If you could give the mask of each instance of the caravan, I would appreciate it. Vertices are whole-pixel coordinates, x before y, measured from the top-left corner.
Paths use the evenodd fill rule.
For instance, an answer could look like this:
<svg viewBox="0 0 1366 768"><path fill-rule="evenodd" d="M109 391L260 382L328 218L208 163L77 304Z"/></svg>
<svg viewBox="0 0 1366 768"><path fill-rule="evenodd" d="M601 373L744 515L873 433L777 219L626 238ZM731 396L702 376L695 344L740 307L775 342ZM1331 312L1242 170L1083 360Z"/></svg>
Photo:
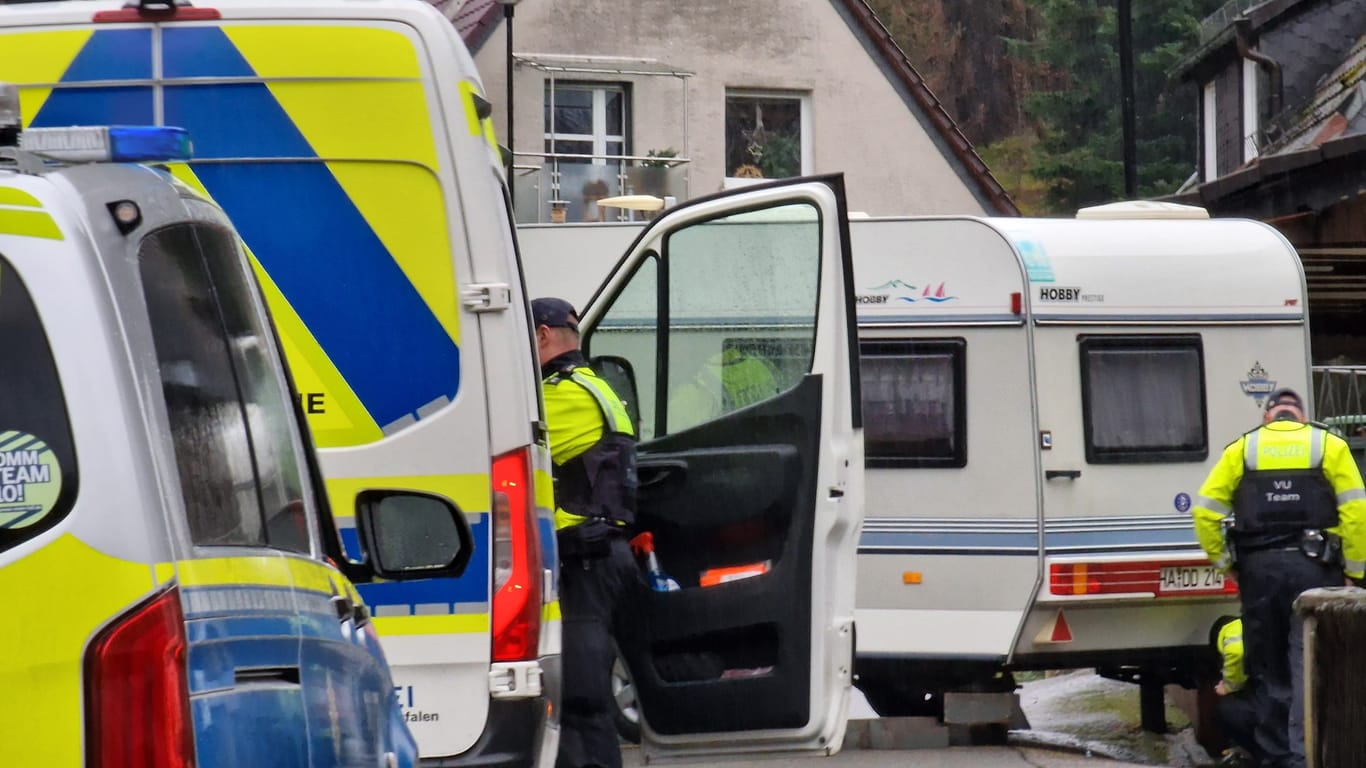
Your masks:
<svg viewBox="0 0 1366 768"><path fill-rule="evenodd" d="M1260 400L1276 386L1291 386L1310 394L1305 282L1296 252L1274 229L1251 221L1208 220L1199 209L1122 205L1089 210L1075 219L900 218L851 220L864 407L867 513L859 544L856 611L859 685L877 712L896 715L941 713L943 691L1012 689L1007 670L1090 666L1158 694L1167 681L1197 686L1209 627L1220 614L1237 612L1236 585L1209 566L1194 537L1189 508L1223 444L1259 423ZM555 291L581 302L572 286L603 271L593 260L633 233L630 225L523 226L520 236L532 294Z"/></svg>
<svg viewBox="0 0 1366 768"><path fill-rule="evenodd" d="M339 534L325 536L363 601L335 599L343 621L357 611L377 633L392 669L394 696L426 766L547 766L554 763L558 736L561 632L550 459L531 327L503 169L484 92L472 60L449 20L428 4L411 0L101 0L0 6L0 77L18 85L25 129L131 123L188 129L195 155L166 167L179 183L215 204L233 222L258 280L305 413ZM856 358L842 179L827 177L741 191L670 211L623 266L626 298L604 291L609 329L596 332L593 307L584 312L585 345L612 346L610 326L649 291L668 291L668 276L709 268L711 254L686 246L738 212L732 231L763 209L800 210L806 216L746 243L809 276L768 304L807 347L803 369L763 420L699 419L687 430L660 422L641 446L641 471L657 480L643 491L639 518L674 532L660 537L662 558L684 540L694 544L688 565L720 569L755 551L773 570L744 584L702 589L693 583L651 602L652 624L641 655L713 648L725 637L753 637L754 659L714 658L727 667L688 683L663 678L651 689L650 754L749 750L833 752L839 748L851 672L854 553L862 475L848 452L860 445L857 401L850 398ZM364 505L413 495L455 507L469 526L468 564L464 568L378 575L367 569ZM766 290L763 273L734 274L726 304L708 304L741 325L770 320L745 300ZM633 366L640 393L668 394L673 384L649 379L656 350L637 343L615 353ZM649 320L660 344L684 338L695 317L679 306ZM731 476L715 455L748 456L761 480L780 470L792 481L783 486ZM418 536L433 506L397 503L397 525ZM773 526L747 549L719 538L756 518ZM714 492L718 514L693 520L677 497ZM768 597L764 614L735 607L748 594ZM720 677L729 668L775 667L761 676ZM17 655L1 673L22 674L29 659ZM689 611L708 614L707 622L666 621ZM702 712L685 704L693 696L721 703ZM238 680L276 682L242 668ZM280 669L281 687L301 673Z"/></svg>

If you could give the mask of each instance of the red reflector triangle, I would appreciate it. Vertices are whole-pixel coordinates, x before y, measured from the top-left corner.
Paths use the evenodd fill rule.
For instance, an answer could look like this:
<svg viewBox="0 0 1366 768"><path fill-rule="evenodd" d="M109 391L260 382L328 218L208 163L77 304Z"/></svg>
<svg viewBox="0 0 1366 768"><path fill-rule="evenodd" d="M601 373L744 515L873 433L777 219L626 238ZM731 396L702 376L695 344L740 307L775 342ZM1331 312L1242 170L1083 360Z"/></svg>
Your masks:
<svg viewBox="0 0 1366 768"><path fill-rule="evenodd" d="M1063 613L1059 611L1056 618L1051 636L1049 641L1056 643L1069 642L1073 640L1072 633Z"/></svg>

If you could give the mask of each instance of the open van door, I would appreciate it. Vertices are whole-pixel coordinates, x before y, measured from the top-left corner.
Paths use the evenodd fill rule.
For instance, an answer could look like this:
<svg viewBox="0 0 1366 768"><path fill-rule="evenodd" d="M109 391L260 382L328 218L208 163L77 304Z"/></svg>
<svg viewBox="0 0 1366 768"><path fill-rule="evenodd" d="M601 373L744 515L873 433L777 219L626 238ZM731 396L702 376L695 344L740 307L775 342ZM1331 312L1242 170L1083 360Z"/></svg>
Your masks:
<svg viewBox="0 0 1366 768"><path fill-rule="evenodd" d="M616 384L639 426L639 530L652 532L658 559L678 589L648 592L623 633L624 649L640 699L646 757L752 752L837 752L844 736L852 669L855 554L862 513L862 438L849 237L842 176L791 180L696 200L666 212L645 230L583 313L584 349Z"/></svg>

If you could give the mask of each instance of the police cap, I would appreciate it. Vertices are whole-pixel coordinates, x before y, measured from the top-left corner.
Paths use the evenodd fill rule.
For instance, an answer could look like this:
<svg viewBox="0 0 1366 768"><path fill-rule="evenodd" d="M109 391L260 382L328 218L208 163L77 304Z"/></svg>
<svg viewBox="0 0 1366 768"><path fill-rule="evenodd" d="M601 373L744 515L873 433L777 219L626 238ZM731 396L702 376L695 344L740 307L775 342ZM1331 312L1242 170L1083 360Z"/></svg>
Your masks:
<svg viewBox="0 0 1366 768"><path fill-rule="evenodd" d="M1285 387L1274 390L1267 398L1265 406L1265 410L1269 411L1275 407L1282 405L1292 405L1303 411L1304 405L1303 401L1299 394L1292 388Z"/></svg>
<svg viewBox="0 0 1366 768"><path fill-rule="evenodd" d="M544 326L569 328L578 332L579 322L576 311L570 303L562 299L553 297L536 298L531 302L534 323L536 327Z"/></svg>

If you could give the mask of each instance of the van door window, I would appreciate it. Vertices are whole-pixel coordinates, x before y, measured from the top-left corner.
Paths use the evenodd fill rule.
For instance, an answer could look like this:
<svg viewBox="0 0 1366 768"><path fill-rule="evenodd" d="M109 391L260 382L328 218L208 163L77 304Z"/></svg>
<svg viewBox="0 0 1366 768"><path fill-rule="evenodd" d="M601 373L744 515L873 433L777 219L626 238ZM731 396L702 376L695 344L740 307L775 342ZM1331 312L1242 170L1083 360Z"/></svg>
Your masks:
<svg viewBox="0 0 1366 768"><path fill-rule="evenodd" d="M861 343L861 377L866 465L872 467L964 467L967 462L966 431L966 341L959 339L870 341Z"/></svg>
<svg viewBox="0 0 1366 768"><path fill-rule="evenodd" d="M0 365L0 551L4 551L51 528L69 513L76 496L77 469L73 442L61 384L46 335L29 292L13 266L0 255L0 338L4 339L3 361Z"/></svg>
<svg viewBox="0 0 1366 768"><path fill-rule="evenodd" d="M144 239L140 254L140 270L149 312L192 539L196 545L270 546L305 553L311 550L301 442L276 350L255 285L245 268L245 260L230 233L202 225L176 225L156 232Z"/></svg>
<svg viewBox="0 0 1366 768"><path fill-rule="evenodd" d="M1201 338L1193 335L1107 336L1079 336L1082 377L1082 395L1087 463L1147 463L1204 461L1208 454L1206 411Z"/></svg>
<svg viewBox="0 0 1366 768"><path fill-rule="evenodd" d="M592 343L593 355L618 355L629 359L638 383L643 439L676 433L789 390L810 370L814 349L820 226L815 209L806 204L794 204L692 224L667 236L661 267L640 267L595 328Z"/></svg>

